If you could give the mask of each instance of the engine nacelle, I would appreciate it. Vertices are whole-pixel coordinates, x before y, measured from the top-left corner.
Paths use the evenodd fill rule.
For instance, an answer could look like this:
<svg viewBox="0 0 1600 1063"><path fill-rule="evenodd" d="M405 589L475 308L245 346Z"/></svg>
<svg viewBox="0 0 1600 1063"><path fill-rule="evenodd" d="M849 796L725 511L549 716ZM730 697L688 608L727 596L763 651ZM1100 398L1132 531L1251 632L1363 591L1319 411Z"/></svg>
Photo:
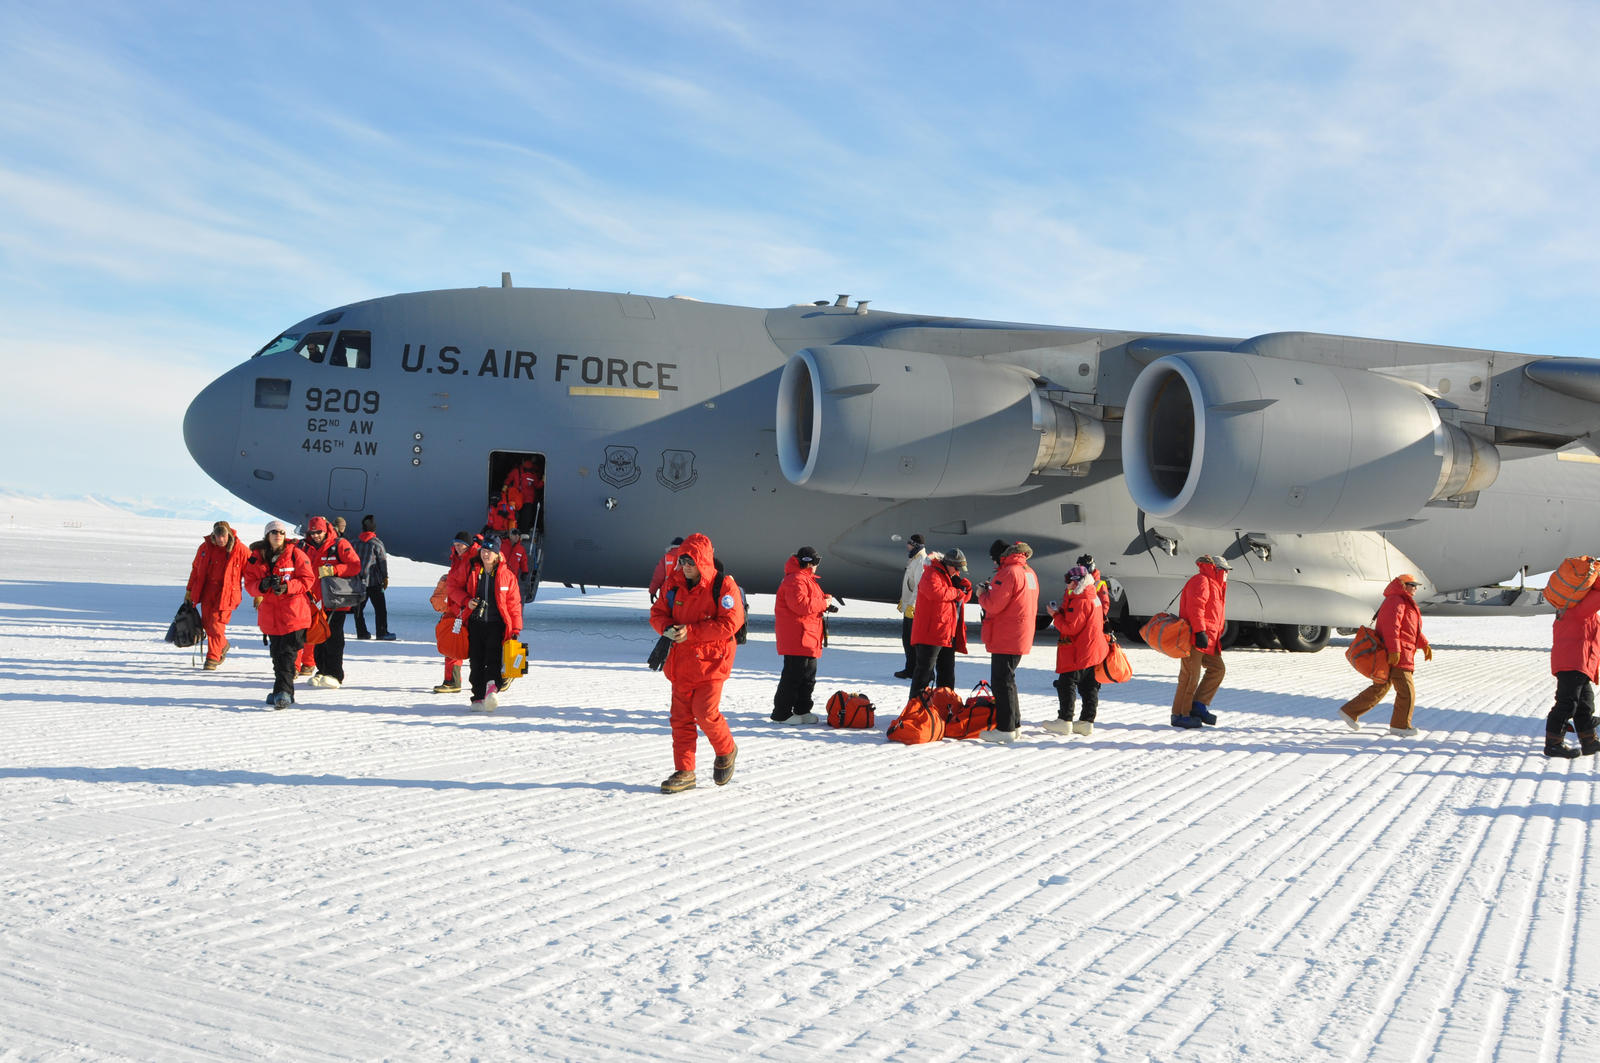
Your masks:
<svg viewBox="0 0 1600 1063"><path fill-rule="evenodd" d="M1475 491L1492 484L1499 472L1499 454L1492 445L1444 422L1428 397L1413 387L1368 371L1220 351L1198 351L1165 356L1149 364L1132 384L1125 411L1121 449L1127 486L1134 503L1153 517L1201 527L1290 532L1315 532L1370 528L1411 518L1429 501Z"/></svg>
<svg viewBox="0 0 1600 1063"><path fill-rule="evenodd" d="M1056 471L1097 458L1104 447L1103 424L1049 398L1027 370L973 359L865 346L835 345L798 351L785 366L779 384L776 417L778 452L783 473L792 484L830 493L898 497L940 497L1012 491L1036 473Z"/></svg>

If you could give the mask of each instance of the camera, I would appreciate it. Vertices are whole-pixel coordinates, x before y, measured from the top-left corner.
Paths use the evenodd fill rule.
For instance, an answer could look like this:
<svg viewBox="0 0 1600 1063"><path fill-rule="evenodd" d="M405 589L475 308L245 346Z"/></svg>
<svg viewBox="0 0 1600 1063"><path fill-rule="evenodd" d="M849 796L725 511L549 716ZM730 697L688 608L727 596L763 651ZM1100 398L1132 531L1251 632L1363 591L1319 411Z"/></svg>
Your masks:
<svg viewBox="0 0 1600 1063"><path fill-rule="evenodd" d="M280 574L273 572L264 577L260 580L259 587L263 593L271 593L282 594L286 588L286 582Z"/></svg>
<svg viewBox="0 0 1600 1063"><path fill-rule="evenodd" d="M657 641L647 659L647 666L653 671L660 670L666 660L673 643L671 639L662 634Z"/></svg>

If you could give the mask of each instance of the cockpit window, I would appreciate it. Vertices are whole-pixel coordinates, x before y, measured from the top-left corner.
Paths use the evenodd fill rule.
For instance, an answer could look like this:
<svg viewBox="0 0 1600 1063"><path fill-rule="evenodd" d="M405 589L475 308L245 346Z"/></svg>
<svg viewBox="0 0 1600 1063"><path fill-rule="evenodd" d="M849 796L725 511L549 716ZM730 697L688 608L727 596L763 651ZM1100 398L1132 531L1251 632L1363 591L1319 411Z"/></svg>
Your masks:
<svg viewBox="0 0 1600 1063"><path fill-rule="evenodd" d="M304 334L296 332L284 332L255 353L252 357L258 357L280 353L294 348Z"/></svg>
<svg viewBox="0 0 1600 1063"><path fill-rule="evenodd" d="M322 363L326 353L326 348L333 333L327 332L318 332L306 335L295 348L295 353L314 363Z"/></svg>
<svg viewBox="0 0 1600 1063"><path fill-rule="evenodd" d="M369 331L361 330L345 330L340 332L329 353L328 364L360 369L370 368L371 335Z"/></svg>

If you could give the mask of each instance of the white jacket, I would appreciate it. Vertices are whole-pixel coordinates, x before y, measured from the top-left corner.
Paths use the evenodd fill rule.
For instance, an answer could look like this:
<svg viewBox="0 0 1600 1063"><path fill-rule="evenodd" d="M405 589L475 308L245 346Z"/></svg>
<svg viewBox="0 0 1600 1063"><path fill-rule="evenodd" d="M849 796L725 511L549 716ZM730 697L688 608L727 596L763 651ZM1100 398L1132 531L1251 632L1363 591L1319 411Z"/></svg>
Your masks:
<svg viewBox="0 0 1600 1063"><path fill-rule="evenodd" d="M919 550L910 556L903 576L901 593L898 608L902 615L908 618L913 616L919 583L926 563L927 555L925 550Z"/></svg>

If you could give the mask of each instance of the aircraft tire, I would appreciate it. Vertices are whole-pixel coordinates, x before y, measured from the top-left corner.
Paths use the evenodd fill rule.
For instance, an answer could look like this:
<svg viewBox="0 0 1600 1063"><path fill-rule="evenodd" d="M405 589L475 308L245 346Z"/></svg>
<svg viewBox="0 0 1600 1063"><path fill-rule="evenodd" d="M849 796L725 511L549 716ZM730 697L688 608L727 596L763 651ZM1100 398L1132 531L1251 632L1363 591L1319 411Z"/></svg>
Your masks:
<svg viewBox="0 0 1600 1063"><path fill-rule="evenodd" d="M1274 626L1262 624L1255 624L1253 634L1254 642L1257 647L1264 650L1275 650L1280 648L1279 636Z"/></svg>
<svg viewBox="0 0 1600 1063"><path fill-rule="evenodd" d="M1327 645L1331 636L1331 629L1325 626L1307 625L1276 625L1275 629L1282 647L1291 652L1302 653L1317 652Z"/></svg>
<svg viewBox="0 0 1600 1063"><path fill-rule="evenodd" d="M1241 625L1238 621L1227 620L1218 642L1218 649L1225 650L1230 649L1238 644L1241 633Z"/></svg>

